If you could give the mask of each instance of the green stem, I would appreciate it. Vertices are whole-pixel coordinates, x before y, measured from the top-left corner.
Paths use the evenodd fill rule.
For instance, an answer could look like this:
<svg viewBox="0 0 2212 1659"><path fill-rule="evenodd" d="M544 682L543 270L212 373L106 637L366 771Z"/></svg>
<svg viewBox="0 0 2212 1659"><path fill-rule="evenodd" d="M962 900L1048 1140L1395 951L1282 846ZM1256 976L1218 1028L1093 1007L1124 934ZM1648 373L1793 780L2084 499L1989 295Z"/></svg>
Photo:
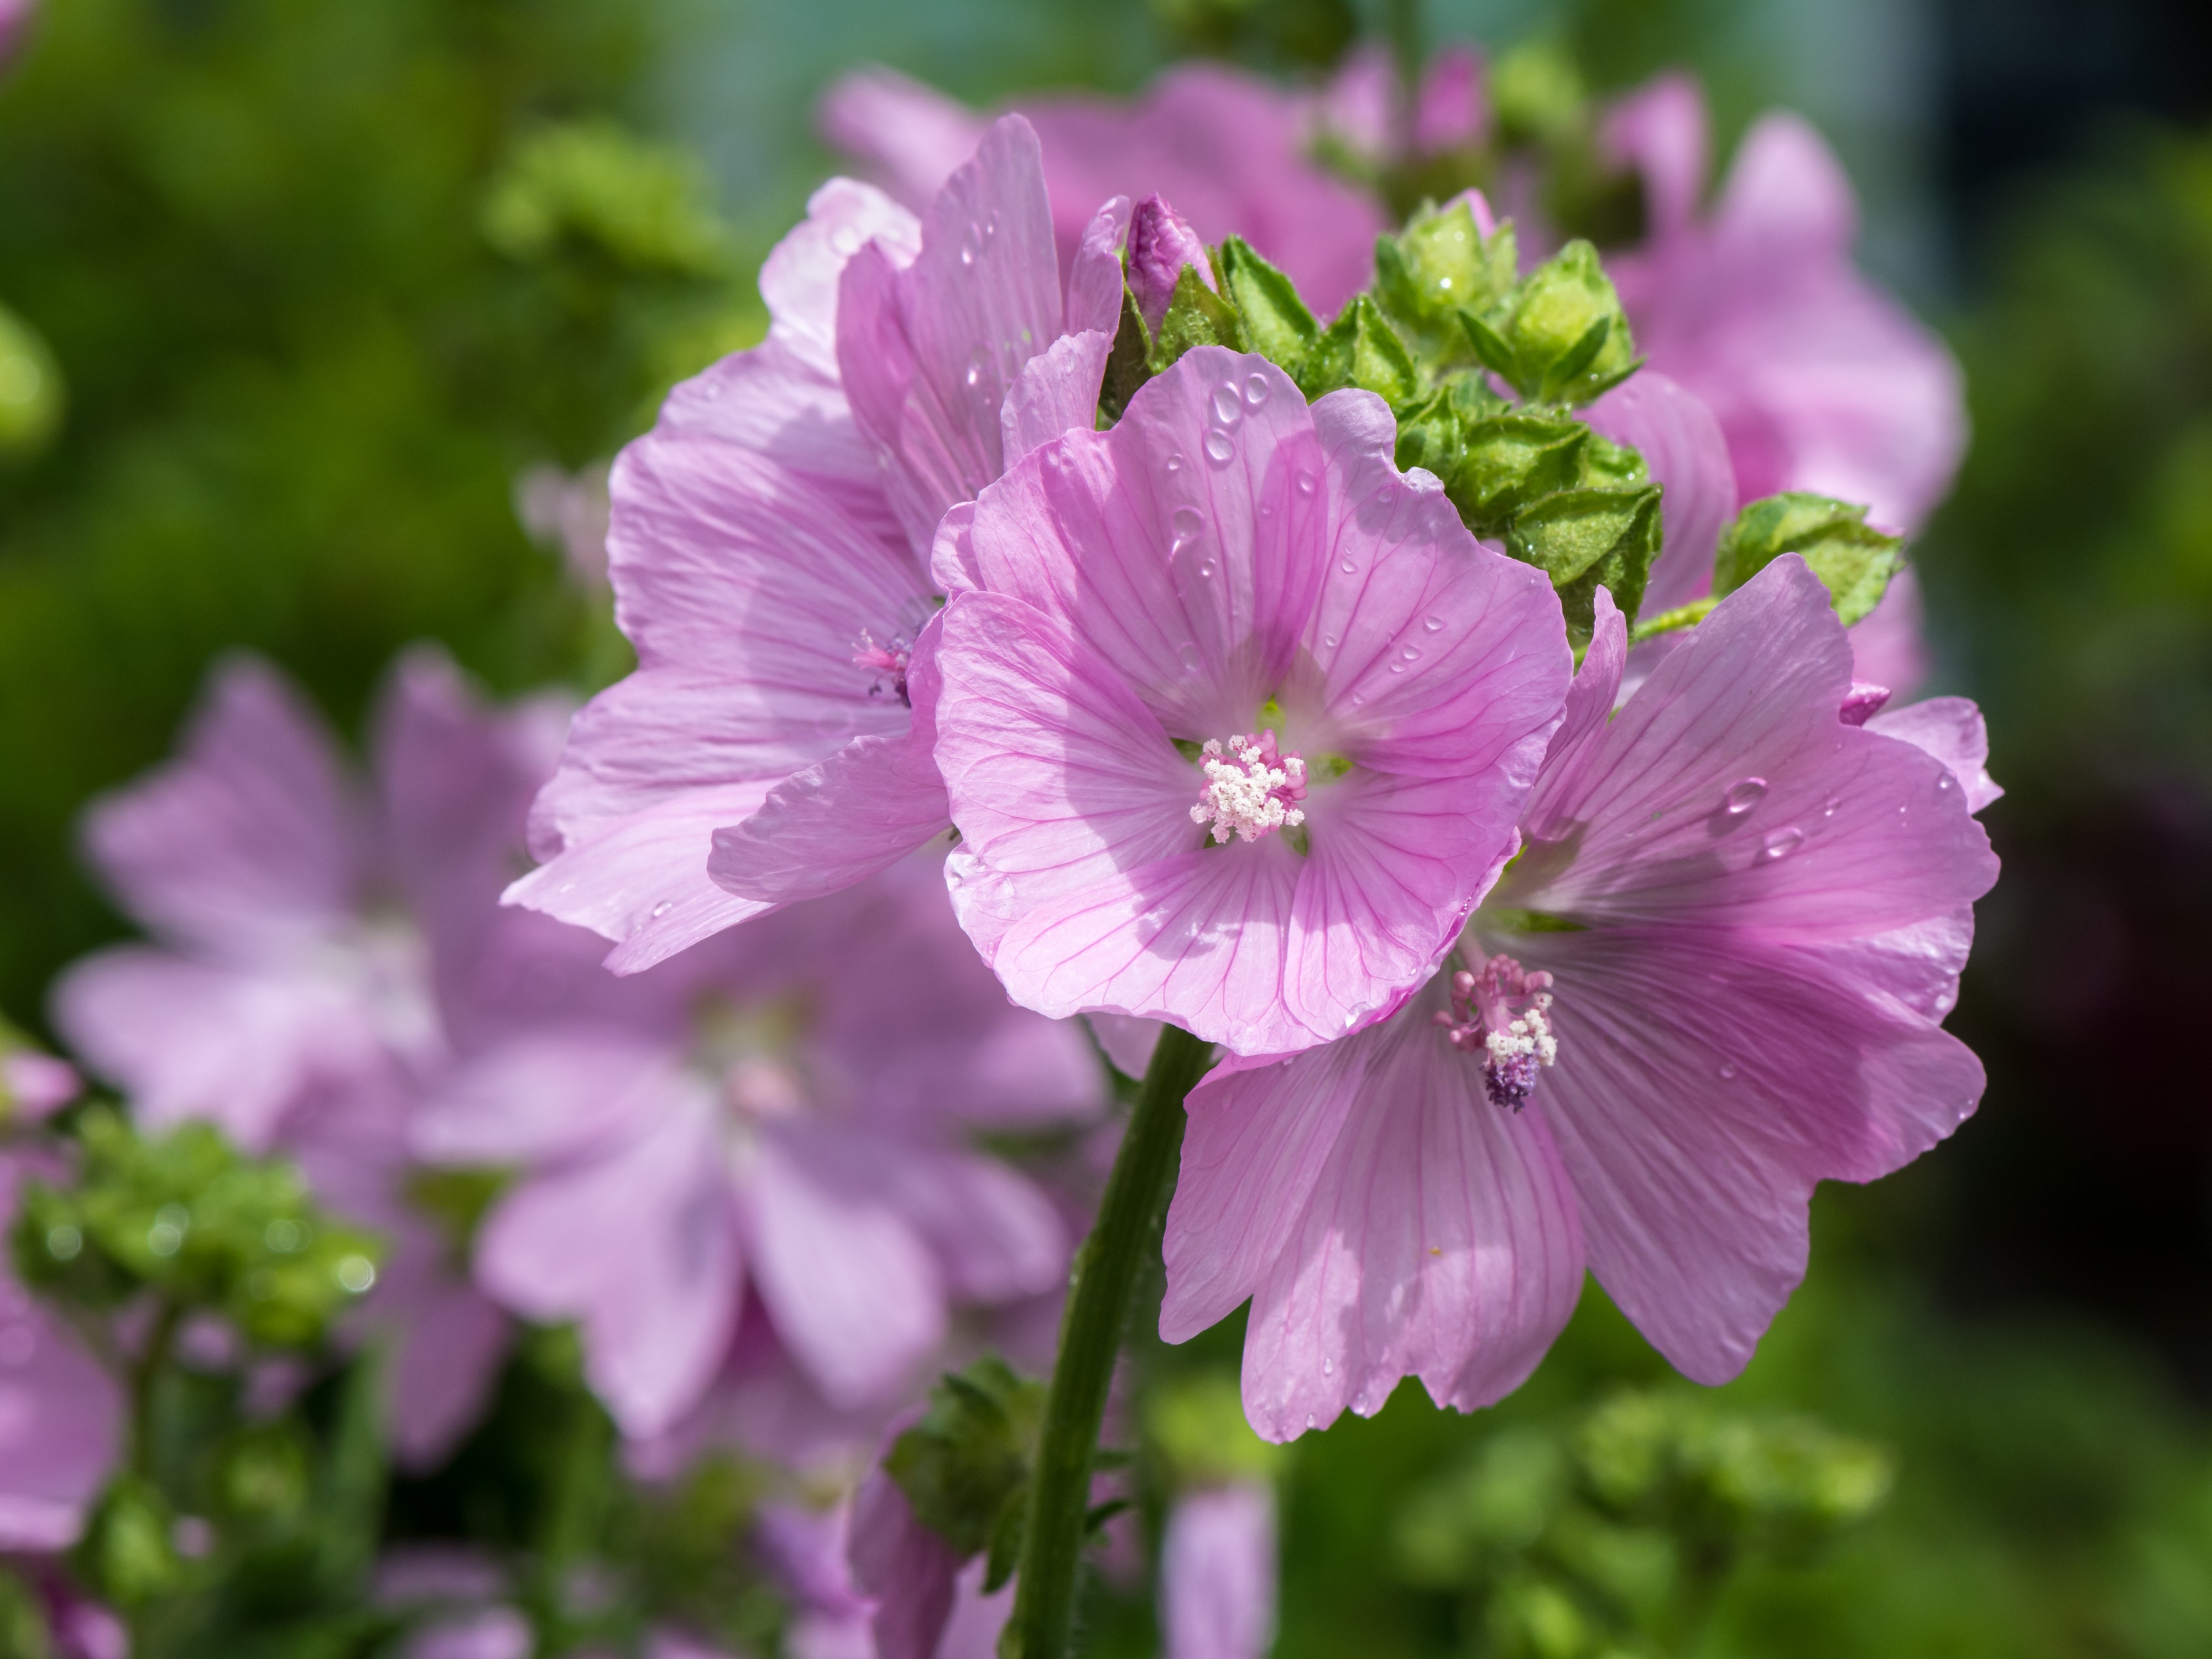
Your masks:
<svg viewBox="0 0 2212 1659"><path fill-rule="evenodd" d="M131 1449L128 1466L132 1472L151 1481L154 1476L153 1460L155 1396L161 1370L168 1357L185 1311L179 1304L164 1298L140 1355L131 1363L129 1377Z"/></svg>
<svg viewBox="0 0 2212 1659"><path fill-rule="evenodd" d="M1064 1659L1070 1649L1081 1558L1087 1538L1091 1478L1097 1445L1114 1369L1128 1319L1130 1300L1164 1198L1172 1187L1182 1138L1184 1097L1207 1068L1208 1044L1170 1025L1162 1030L1105 1189L1096 1224L1076 1257L1040 1435L1010 1630L1019 1659Z"/></svg>
<svg viewBox="0 0 2212 1659"><path fill-rule="evenodd" d="M1425 47L1421 0L1387 0L1387 31L1399 78L1399 94L1393 112L1401 153L1411 158Z"/></svg>

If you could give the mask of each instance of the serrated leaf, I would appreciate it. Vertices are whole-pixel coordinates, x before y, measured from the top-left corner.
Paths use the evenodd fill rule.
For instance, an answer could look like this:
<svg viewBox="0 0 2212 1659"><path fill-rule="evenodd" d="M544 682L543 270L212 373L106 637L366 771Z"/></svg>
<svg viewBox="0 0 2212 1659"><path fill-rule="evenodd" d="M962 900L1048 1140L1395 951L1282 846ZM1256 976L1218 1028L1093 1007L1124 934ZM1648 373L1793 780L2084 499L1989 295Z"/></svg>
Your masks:
<svg viewBox="0 0 2212 1659"><path fill-rule="evenodd" d="M1236 310L1247 349L1261 353L1297 380L1321 328L1287 275L1262 258L1240 237L1231 236L1222 244L1218 263L1224 294Z"/></svg>
<svg viewBox="0 0 2212 1659"><path fill-rule="evenodd" d="M1185 265L1180 271L1170 305L1150 348L1146 364L1154 375L1164 371L1192 348L1217 344L1237 351L1245 348L1236 311L1206 283L1194 265Z"/></svg>
<svg viewBox="0 0 2212 1659"><path fill-rule="evenodd" d="M1471 531L1480 537L1503 535L1515 514L1538 500L1572 489L1583 482L1583 454L1593 434L1586 426L1571 419L1510 413L1478 421L1463 428L1460 463L1445 479L1446 491Z"/></svg>
<svg viewBox="0 0 2212 1659"><path fill-rule="evenodd" d="M985 1552L1006 1524L1006 1508L1019 1502L1030 1477L1031 1453L1043 1402L1043 1385L1021 1376L994 1356L985 1356L959 1373L947 1373L932 1390L924 1416L896 1441L883 1466L907 1498L918 1519L945 1539L964 1558Z"/></svg>
<svg viewBox="0 0 2212 1659"><path fill-rule="evenodd" d="M1571 633L1586 636L1593 623L1595 588L1601 584L1609 589L1626 619L1634 620L1650 567L1660 544L1660 489L1649 485L1634 489L1580 489L1565 491L1539 501L1516 515L1506 536L1510 553L1547 571L1560 597Z"/></svg>
<svg viewBox="0 0 2212 1659"><path fill-rule="evenodd" d="M1316 343L1299 386L1310 400L1347 386L1373 392L1395 405L1413 399L1420 393L1420 378L1410 355L1370 296L1362 294L1355 296Z"/></svg>
<svg viewBox="0 0 2212 1659"><path fill-rule="evenodd" d="M1866 507L1805 492L1787 492L1755 501L1744 507L1721 539L1716 560L1714 592L1721 597L1735 591L1775 558L1790 552L1798 553L1828 587L1839 620L1847 627L1866 617L1880 601L1899 565L1904 538L1865 525Z"/></svg>

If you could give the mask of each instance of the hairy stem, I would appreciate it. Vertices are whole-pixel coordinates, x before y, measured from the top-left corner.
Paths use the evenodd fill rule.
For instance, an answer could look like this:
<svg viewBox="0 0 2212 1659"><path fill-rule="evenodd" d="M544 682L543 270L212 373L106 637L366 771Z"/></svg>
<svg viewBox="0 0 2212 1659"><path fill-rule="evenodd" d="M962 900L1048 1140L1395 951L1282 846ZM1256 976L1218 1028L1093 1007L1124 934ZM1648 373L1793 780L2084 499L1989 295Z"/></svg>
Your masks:
<svg viewBox="0 0 2212 1659"><path fill-rule="evenodd" d="M1107 1185L1096 1224L1077 1254L1039 1440L1006 1652L1025 1659L1066 1659L1070 1647L1097 1444L1115 1364L1127 1324L1131 1294L1149 1249L1152 1227L1174 1178L1183 1126L1183 1099L1207 1067L1208 1045L1178 1028L1164 1027Z"/></svg>

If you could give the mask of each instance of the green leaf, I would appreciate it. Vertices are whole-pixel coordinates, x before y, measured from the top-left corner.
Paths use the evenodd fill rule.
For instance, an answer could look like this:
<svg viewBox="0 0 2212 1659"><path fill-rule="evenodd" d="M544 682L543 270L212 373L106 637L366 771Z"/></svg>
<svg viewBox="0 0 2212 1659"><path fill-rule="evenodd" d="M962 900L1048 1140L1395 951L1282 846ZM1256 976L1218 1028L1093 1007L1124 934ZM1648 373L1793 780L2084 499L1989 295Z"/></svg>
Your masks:
<svg viewBox="0 0 2212 1659"><path fill-rule="evenodd" d="M1510 553L1547 571L1559 594L1571 635L1586 638L1593 623L1595 588L1606 586L1625 616L1632 620L1640 604L1649 567L1660 545L1660 489L1649 485L1628 489L1576 489L1545 497L1517 514L1506 537Z"/></svg>
<svg viewBox="0 0 2212 1659"><path fill-rule="evenodd" d="M1163 373L1190 349L1203 345L1219 345L1236 351L1244 349L1243 337L1236 312L1205 283L1194 264L1182 267L1159 331L1152 342L1147 363L1152 374Z"/></svg>
<svg viewBox="0 0 2212 1659"><path fill-rule="evenodd" d="M1103 374L1099 407L1109 421L1118 420L1138 389L1152 377L1150 336L1133 295L1124 285L1121 318Z"/></svg>
<svg viewBox="0 0 2212 1659"><path fill-rule="evenodd" d="M1347 386L1372 392L1395 405L1412 400L1420 393L1420 378L1411 356L1371 297L1358 294L1316 343L1298 385L1310 400Z"/></svg>
<svg viewBox="0 0 2212 1659"><path fill-rule="evenodd" d="M1447 492L1472 532L1481 537L1504 535L1513 516L1539 499L1574 488L1583 482L1584 454L1592 434L1589 428L1572 419L1510 413L1480 421L1466 427L1460 464L1445 478Z"/></svg>
<svg viewBox="0 0 2212 1659"><path fill-rule="evenodd" d="M1300 380L1308 356L1321 330L1287 275L1257 254L1241 237L1231 236L1222 244L1216 264L1224 294L1237 311L1246 349L1258 352L1285 369L1294 380Z"/></svg>
<svg viewBox="0 0 2212 1659"><path fill-rule="evenodd" d="M1741 587L1776 557L1792 552L1800 555L1828 587L1839 620L1847 627L1866 617L1879 602L1899 565L1903 538L1865 525L1866 507L1808 493L1791 492L1765 498L1744 507L1721 540L1716 561L1714 592L1722 597Z"/></svg>
<svg viewBox="0 0 2212 1659"><path fill-rule="evenodd" d="M1008 1565L1018 1553L1018 1536L1007 1542L1007 1511L1024 1502L1045 1395L1042 1384L1020 1376L994 1356L985 1356L961 1372L945 1374L930 1395L925 1415L896 1441L884 1464L922 1522L947 1540L963 1557L1006 1547Z"/></svg>

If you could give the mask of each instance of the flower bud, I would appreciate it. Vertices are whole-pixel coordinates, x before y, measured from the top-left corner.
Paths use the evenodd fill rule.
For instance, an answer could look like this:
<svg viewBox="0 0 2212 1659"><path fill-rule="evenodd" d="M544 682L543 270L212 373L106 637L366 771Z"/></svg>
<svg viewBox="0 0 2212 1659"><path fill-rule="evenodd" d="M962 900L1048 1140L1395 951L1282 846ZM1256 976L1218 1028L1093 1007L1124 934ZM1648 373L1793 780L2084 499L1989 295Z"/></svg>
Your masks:
<svg viewBox="0 0 2212 1659"><path fill-rule="evenodd" d="M1210 290L1217 288L1204 244L1188 223L1157 192L1137 206L1129 231L1127 282L1147 328L1157 334L1164 319L1182 269L1193 267Z"/></svg>

